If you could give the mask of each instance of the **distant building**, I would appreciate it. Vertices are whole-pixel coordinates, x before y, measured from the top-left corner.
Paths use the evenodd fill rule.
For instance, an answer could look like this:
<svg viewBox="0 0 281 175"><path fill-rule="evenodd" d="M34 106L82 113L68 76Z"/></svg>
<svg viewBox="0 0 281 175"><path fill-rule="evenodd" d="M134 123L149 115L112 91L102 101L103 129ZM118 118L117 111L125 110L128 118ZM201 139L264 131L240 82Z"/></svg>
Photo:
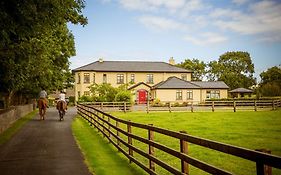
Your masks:
<svg viewBox="0 0 281 175"><path fill-rule="evenodd" d="M80 96L85 95L90 95L89 86L94 83L99 84L106 83L110 83L113 87L117 87L123 84L130 84L132 85L128 88L134 92L134 99L136 103L146 103L149 95L151 100L158 99L162 101L172 101L179 102L192 101L200 102L210 98L227 98L227 94L228 86L223 82L207 82L191 81L191 77L192 71L177 67L173 58L170 58L169 63L163 62L155 62L133 61L103 61L102 59L87 65L74 69L73 71L75 75L75 100L77 101Z"/></svg>

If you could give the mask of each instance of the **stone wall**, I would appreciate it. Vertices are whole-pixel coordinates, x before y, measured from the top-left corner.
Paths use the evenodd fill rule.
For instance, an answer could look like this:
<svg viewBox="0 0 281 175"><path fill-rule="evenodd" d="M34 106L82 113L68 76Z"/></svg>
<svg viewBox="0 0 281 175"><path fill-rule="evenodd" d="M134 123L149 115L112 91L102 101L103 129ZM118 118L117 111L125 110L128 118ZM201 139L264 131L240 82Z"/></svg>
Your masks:
<svg viewBox="0 0 281 175"><path fill-rule="evenodd" d="M0 116L0 133L4 132L4 131L12 125L15 121L31 112L35 109L33 104L26 104L28 105L24 105L12 107L4 111L1 111Z"/></svg>

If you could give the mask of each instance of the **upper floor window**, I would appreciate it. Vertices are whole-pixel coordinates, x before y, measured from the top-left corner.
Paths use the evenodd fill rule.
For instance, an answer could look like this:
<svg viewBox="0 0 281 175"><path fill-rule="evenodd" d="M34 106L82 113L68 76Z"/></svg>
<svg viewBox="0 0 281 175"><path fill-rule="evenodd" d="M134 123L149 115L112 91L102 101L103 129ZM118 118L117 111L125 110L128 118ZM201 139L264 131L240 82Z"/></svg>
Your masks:
<svg viewBox="0 0 281 175"><path fill-rule="evenodd" d="M103 74L103 83L107 83L107 74Z"/></svg>
<svg viewBox="0 0 281 175"><path fill-rule="evenodd" d="M117 84L124 84L124 74L117 74Z"/></svg>
<svg viewBox="0 0 281 175"><path fill-rule="evenodd" d="M177 90L176 93L176 100L182 100L182 90Z"/></svg>
<svg viewBox="0 0 281 175"><path fill-rule="evenodd" d="M84 73L84 83L88 83L86 84L90 83L90 73Z"/></svg>
<svg viewBox="0 0 281 175"><path fill-rule="evenodd" d="M80 82L81 80L80 73L78 73L78 79L77 84L78 84L82 83Z"/></svg>
<svg viewBox="0 0 281 175"><path fill-rule="evenodd" d="M193 91L189 91L188 89L187 94L187 99L193 99Z"/></svg>
<svg viewBox="0 0 281 175"><path fill-rule="evenodd" d="M220 91L218 90L207 90L206 95L206 99L219 99L220 97Z"/></svg>
<svg viewBox="0 0 281 175"><path fill-rule="evenodd" d="M90 92L88 91L84 91L84 96L89 96L90 94Z"/></svg>
<svg viewBox="0 0 281 175"><path fill-rule="evenodd" d="M130 84L131 83L135 83L135 74L131 74Z"/></svg>
<svg viewBox="0 0 281 175"><path fill-rule="evenodd" d="M147 74L147 78L146 83L153 84L153 74Z"/></svg>
<svg viewBox="0 0 281 175"><path fill-rule="evenodd" d="M93 83L95 83L95 73L93 73Z"/></svg>
<svg viewBox="0 0 281 175"><path fill-rule="evenodd" d="M181 74L181 79L186 81L187 79L187 74Z"/></svg>

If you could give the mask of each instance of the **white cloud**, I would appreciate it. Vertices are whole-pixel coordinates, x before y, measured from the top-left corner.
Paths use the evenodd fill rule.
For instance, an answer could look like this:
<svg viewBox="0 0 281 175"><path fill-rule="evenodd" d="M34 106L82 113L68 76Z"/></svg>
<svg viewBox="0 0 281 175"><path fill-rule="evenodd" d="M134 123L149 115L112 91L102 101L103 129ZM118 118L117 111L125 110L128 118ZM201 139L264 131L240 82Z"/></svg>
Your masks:
<svg viewBox="0 0 281 175"><path fill-rule="evenodd" d="M139 21L144 25L149 28L156 30L162 30L167 31L171 30L188 31L189 29L189 28L186 24L178 22L174 20L162 17L154 16L143 16L139 18Z"/></svg>
<svg viewBox="0 0 281 175"><path fill-rule="evenodd" d="M217 44L227 41L227 38L226 37L216 33L206 32L207 33L203 33L196 37L194 36L188 36L184 37L184 41L185 40L197 45L204 45Z"/></svg>

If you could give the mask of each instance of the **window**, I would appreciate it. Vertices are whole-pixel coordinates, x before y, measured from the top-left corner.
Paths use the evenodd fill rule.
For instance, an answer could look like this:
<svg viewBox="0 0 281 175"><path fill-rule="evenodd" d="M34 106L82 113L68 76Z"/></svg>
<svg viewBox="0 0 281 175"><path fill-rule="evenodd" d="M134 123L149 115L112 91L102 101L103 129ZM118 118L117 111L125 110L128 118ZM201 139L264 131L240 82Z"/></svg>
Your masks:
<svg viewBox="0 0 281 175"><path fill-rule="evenodd" d="M220 97L220 91L218 90L208 90L206 93L206 99L219 99Z"/></svg>
<svg viewBox="0 0 281 175"><path fill-rule="evenodd" d="M117 74L117 84L124 84L124 74Z"/></svg>
<svg viewBox="0 0 281 175"><path fill-rule="evenodd" d="M176 100L182 100L182 90L177 90L176 93Z"/></svg>
<svg viewBox="0 0 281 175"><path fill-rule="evenodd" d="M135 74L131 74L131 78L130 82L133 83L135 83Z"/></svg>
<svg viewBox="0 0 281 175"><path fill-rule="evenodd" d="M80 95L80 91L78 91L78 98L80 98L81 94Z"/></svg>
<svg viewBox="0 0 281 175"><path fill-rule="evenodd" d="M80 79L81 81L80 74L81 73L78 73L78 79L77 84L80 84Z"/></svg>
<svg viewBox="0 0 281 175"><path fill-rule="evenodd" d="M150 84L153 84L153 74L147 74L147 78L146 82Z"/></svg>
<svg viewBox="0 0 281 175"><path fill-rule="evenodd" d="M187 91L187 99L193 99L193 91Z"/></svg>
<svg viewBox="0 0 281 175"><path fill-rule="evenodd" d="M186 81L187 79L187 75L185 74L181 74L181 79Z"/></svg>
<svg viewBox="0 0 281 175"><path fill-rule="evenodd" d="M95 83L95 73L93 73L93 83Z"/></svg>
<svg viewBox="0 0 281 175"><path fill-rule="evenodd" d="M90 82L90 74L88 73L84 73L84 83L89 84Z"/></svg>
<svg viewBox="0 0 281 175"><path fill-rule="evenodd" d="M103 74L103 83L107 83L107 75L105 74Z"/></svg>
<svg viewBox="0 0 281 175"><path fill-rule="evenodd" d="M84 95L87 96L91 95L90 94L90 92L88 91L84 91Z"/></svg>

